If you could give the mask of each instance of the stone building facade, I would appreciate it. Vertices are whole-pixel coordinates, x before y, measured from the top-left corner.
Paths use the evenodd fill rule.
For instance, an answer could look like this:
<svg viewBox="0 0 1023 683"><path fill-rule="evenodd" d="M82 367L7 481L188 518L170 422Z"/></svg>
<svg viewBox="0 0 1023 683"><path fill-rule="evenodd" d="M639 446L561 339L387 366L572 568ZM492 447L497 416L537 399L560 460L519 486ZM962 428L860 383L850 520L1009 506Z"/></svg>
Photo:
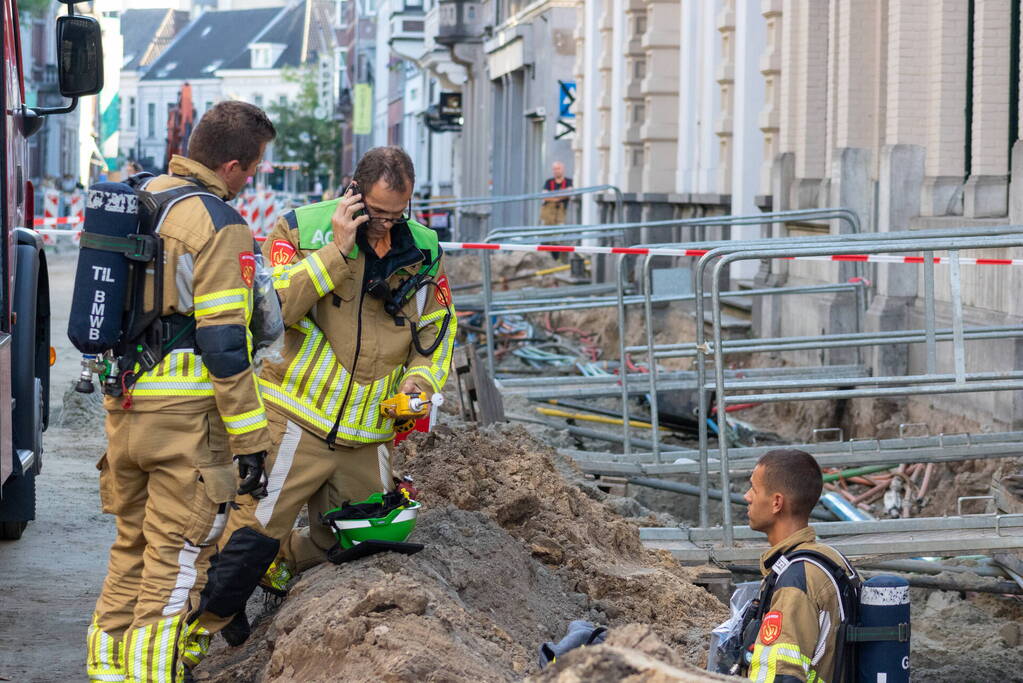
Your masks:
<svg viewBox="0 0 1023 683"><path fill-rule="evenodd" d="M624 190L632 219L842 206L857 210L865 231L1023 223L1023 182L1013 182L1012 168L1023 168L1023 146L1020 142L1020 1L1014 0L606 0L602 3L577 1L575 78L579 89L578 123L574 146L577 185L616 184ZM764 300L753 315L761 335L816 334L848 330L854 318L848 296L831 294L812 299ZM911 329L923 327L922 280L916 265L871 268L872 294L863 329ZM1023 315L1017 268L963 268L963 286L967 323L1019 324ZM942 398L942 406L983 422L1023 422L1023 398L1007 392ZM837 263L772 263L755 274L760 281L792 284L842 281L850 274ZM1010 370L1023 365L1023 343L994 341L968 347L967 370ZM923 348L867 350L864 356L876 376L924 371ZM836 232L844 228L837 224L775 224L731 232L731 239ZM950 326L947 271L937 268L938 327ZM599 200L585 200L584 215L595 220L608 214ZM939 372L951 368L951 347L939 344ZM688 231L662 231L654 238L690 239ZM753 278L754 272L733 272L733 276ZM833 352L823 360L847 360Z"/></svg>

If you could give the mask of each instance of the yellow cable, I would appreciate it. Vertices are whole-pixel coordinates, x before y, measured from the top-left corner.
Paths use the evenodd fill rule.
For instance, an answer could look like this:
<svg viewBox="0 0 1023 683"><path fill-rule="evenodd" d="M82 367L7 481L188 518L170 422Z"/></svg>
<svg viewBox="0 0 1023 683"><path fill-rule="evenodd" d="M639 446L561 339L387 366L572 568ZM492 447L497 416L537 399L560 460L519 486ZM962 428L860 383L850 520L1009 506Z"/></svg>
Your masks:
<svg viewBox="0 0 1023 683"><path fill-rule="evenodd" d="M623 425L623 420L621 419L598 415L594 415L582 413L574 413L555 409L540 407L535 408L541 414L549 416L608 424ZM629 423L631 427L648 428L652 427L650 423L631 419ZM659 427L659 431L670 431L667 427Z"/></svg>
<svg viewBox="0 0 1023 683"><path fill-rule="evenodd" d="M533 274L534 277L539 277L547 275L565 271L570 269L570 265L564 265L550 268L536 271Z"/></svg>

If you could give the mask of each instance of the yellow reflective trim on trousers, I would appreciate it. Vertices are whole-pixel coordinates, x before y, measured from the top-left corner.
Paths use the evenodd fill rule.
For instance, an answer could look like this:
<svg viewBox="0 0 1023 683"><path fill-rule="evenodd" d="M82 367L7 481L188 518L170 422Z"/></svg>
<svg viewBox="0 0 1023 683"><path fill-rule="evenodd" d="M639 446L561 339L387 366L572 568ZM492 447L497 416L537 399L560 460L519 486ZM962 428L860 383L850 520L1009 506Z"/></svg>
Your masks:
<svg viewBox="0 0 1023 683"><path fill-rule="evenodd" d="M94 614L93 620L89 627L87 637L87 673L90 682L115 683L120 683L124 681L126 676L123 655L123 642L112 637L98 627L98 615Z"/></svg>
<svg viewBox="0 0 1023 683"><path fill-rule="evenodd" d="M264 408L261 407L238 415L228 416L222 416L223 422L228 433L234 435L246 434L268 426Z"/></svg>

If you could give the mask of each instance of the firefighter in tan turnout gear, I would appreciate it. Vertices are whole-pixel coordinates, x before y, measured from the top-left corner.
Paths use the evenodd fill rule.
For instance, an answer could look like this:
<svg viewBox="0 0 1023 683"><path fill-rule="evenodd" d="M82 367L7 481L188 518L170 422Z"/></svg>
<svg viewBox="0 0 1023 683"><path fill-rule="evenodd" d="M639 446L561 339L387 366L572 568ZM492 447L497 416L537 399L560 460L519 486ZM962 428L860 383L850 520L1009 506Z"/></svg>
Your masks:
<svg viewBox="0 0 1023 683"><path fill-rule="evenodd" d="M389 455L395 420L379 411L381 402L399 392L440 392L448 376L457 324L436 233L410 219L407 213L415 179L412 161L400 147L371 149L358 163L352 184L341 199L302 207L281 217L262 249L272 266L287 329L280 358L264 360L259 381L267 408L273 447L267 461L268 497L258 500L245 496L239 497L240 509L233 512L202 597L198 622L211 631L220 630L237 615L224 635L235 645L248 635L243 606L281 549L281 539L297 540L290 535L300 508L317 494L335 505L394 488ZM310 520L313 543L287 554L317 556L322 560L335 538L314 519Z"/></svg>
<svg viewBox="0 0 1023 683"><path fill-rule="evenodd" d="M225 524L229 505L237 490L255 492L261 487L263 457L271 445L264 407L252 368L249 324L253 309L254 241L245 220L225 202L242 190L260 162L267 143L275 137L275 129L261 109L239 102L223 102L208 110L191 135L188 158L174 156L168 174L151 180L145 188L153 193L192 182L205 192L171 205L160 227L165 258L162 320L178 341L157 366L141 375L122 397L106 396L108 449L99 464L102 511L116 515L117 536L110 552L108 571L88 633L87 670L91 681L179 681L190 658L197 661L210 637L196 624L186 626L184 617L196 606L214 544ZM240 490L235 467L243 479Z"/></svg>
<svg viewBox="0 0 1023 683"><path fill-rule="evenodd" d="M822 682L840 683L846 676L835 677L840 651L837 641L842 615L837 586L820 562L788 560L797 551L814 551L855 576L855 571L844 557L835 549L817 542L815 533L808 523L810 513L820 497L823 483L820 467L810 454L796 449L778 449L767 453L758 462L750 478L750 488L745 495L751 529L766 533L772 547L761 556L760 568L765 579L775 571L778 575L752 648L752 656L746 674L750 680L766 683Z"/></svg>

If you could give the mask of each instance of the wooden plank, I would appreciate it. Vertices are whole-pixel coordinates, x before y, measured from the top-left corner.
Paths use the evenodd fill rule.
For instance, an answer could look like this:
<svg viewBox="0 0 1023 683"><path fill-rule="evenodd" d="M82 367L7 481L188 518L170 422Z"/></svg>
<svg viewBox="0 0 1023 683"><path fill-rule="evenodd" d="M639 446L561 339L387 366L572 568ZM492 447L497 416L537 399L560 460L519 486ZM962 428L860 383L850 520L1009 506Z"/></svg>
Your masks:
<svg viewBox="0 0 1023 683"><path fill-rule="evenodd" d="M501 394L487 373L485 366L479 359L474 347L470 345L467 349L467 358L474 388L470 393L471 398L475 400L477 411L477 420L482 425L506 421Z"/></svg>

